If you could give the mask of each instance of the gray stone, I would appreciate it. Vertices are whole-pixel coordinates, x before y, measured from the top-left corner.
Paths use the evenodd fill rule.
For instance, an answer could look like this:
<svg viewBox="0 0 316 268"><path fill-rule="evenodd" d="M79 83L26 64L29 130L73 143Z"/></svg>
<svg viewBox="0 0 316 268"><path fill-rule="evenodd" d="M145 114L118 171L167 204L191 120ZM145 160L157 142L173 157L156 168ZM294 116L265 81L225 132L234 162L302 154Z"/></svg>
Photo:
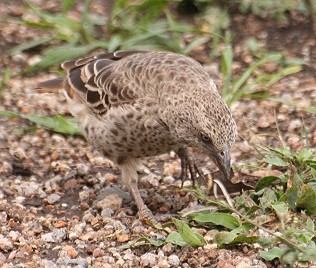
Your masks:
<svg viewBox="0 0 316 268"><path fill-rule="evenodd" d="M174 254L170 255L168 258L168 262L171 266L172 267L178 267L180 265L180 261L178 256Z"/></svg>
<svg viewBox="0 0 316 268"><path fill-rule="evenodd" d="M61 196L55 193L52 194L51 194L47 197L47 201L49 204L53 204L58 202L61 198Z"/></svg>
<svg viewBox="0 0 316 268"><path fill-rule="evenodd" d="M140 258L140 263L142 267L152 267L156 265L158 260L158 256L155 254L151 253L147 253L143 255Z"/></svg>

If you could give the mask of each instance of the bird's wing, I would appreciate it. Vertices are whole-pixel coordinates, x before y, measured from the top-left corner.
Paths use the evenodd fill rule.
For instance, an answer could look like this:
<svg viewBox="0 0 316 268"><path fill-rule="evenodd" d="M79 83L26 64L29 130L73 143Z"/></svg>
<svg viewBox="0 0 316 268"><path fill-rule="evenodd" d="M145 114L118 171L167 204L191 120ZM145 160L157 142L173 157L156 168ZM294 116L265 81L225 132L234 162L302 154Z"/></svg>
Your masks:
<svg viewBox="0 0 316 268"><path fill-rule="evenodd" d="M116 63L122 59L137 53L148 53L144 51L119 51L112 53L106 53L65 62L62 64L62 68L67 71L67 80L64 85L68 96L72 99L78 99L90 108L94 113L101 114L106 113L111 106L115 106L127 103L132 103L137 96L137 90L131 90L131 87L127 81L124 83L124 77L120 77L125 74L121 72L116 72L116 68L120 66ZM129 80L127 76L125 80Z"/></svg>

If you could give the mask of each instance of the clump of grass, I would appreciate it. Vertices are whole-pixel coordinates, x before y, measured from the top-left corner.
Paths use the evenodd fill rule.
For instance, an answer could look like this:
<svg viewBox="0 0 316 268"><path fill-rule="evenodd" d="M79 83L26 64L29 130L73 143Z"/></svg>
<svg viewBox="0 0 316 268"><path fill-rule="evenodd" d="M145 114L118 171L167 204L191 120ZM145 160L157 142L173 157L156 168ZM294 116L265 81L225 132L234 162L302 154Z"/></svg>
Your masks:
<svg viewBox="0 0 316 268"><path fill-rule="evenodd" d="M108 48L110 52L119 49L162 49L177 52L183 54L187 54L197 46L206 42L210 39L209 38L201 36L193 38L189 43L183 43L184 35L195 34L199 32L190 25L175 19L173 13L168 10L169 1L163 0L156 1L152 0L147 0L138 5L133 5L127 0L120 1L117 1L114 7L111 18L108 25L112 37Z"/></svg>
<svg viewBox="0 0 316 268"><path fill-rule="evenodd" d="M273 1L265 0L267 1L243 0L239 1L233 0L229 0L233 3L238 2L238 6L240 11L244 13L250 12L258 16L267 18L271 18L284 23L288 23L289 13L299 13L307 15L313 16L315 9L314 10L315 0L285 0Z"/></svg>
<svg viewBox="0 0 316 268"><path fill-rule="evenodd" d="M223 51L221 59L221 69L223 77L222 97L226 102L229 107L231 106L241 98L249 97L252 98L267 98L269 95L269 90L277 81L286 76L299 72L301 68L300 64L288 64L281 53L269 54L260 58L256 61L241 74L236 78L233 77L233 50L231 45L228 45ZM282 69L273 73L257 72L258 69L268 62L273 62L278 64Z"/></svg>
<svg viewBox="0 0 316 268"><path fill-rule="evenodd" d="M91 0L84 0L84 8L78 21L68 17L68 12L73 6L75 2L68 0L61 1L61 11L58 13L51 13L45 12L34 6L27 0L25 0L29 7L31 13L38 18L35 20L20 19L19 23L35 28L44 29L48 34L44 37L39 38L19 45L9 51L9 55L13 55L32 48L45 45L42 61L25 69L25 73L35 72L57 65L66 60L79 57L99 48L104 49L110 52L120 49L159 49L168 50L184 54L188 54L196 47L204 43L209 41L209 37L201 35L196 35L197 31L193 26L175 19L173 14L167 8L170 1L162 0L157 1L147 0L135 4L125 0L116 1L110 16L107 20L98 20L89 15ZM105 33L103 37L96 36L95 29L97 26L102 28ZM190 34L194 37L188 42L183 42L184 36Z"/></svg>
<svg viewBox="0 0 316 268"><path fill-rule="evenodd" d="M233 0L219 1L197 0L181 1L181 6L183 6L185 2L187 6L195 8L197 10L204 10L208 8L220 7L223 9L225 8L234 10L238 10L242 13L246 14L251 13L255 15L263 18L272 19L282 23L288 23L290 15L296 13L305 15L309 16L313 19L315 19L316 9L315 10L316 4L315 0L281 0L277 1L269 0L258 1L254 0Z"/></svg>
<svg viewBox="0 0 316 268"><path fill-rule="evenodd" d="M51 13L45 12L36 7L29 1L25 0L30 11L37 19L34 20L22 19L16 22L27 26L39 29L43 29L47 33L45 37L41 37L21 44L13 48L9 51L9 55L14 55L21 52L38 46L45 45L43 52L43 58L41 62L27 68L24 72L26 73L35 72L53 66L57 65L66 60L81 56L97 48L107 48L107 42L103 41L99 41L94 38L94 27L101 23L92 19L89 15L89 9L91 4L91 0L84 0L84 7L80 18L78 21L68 17L67 13L73 6L75 2L73 1L65 0L61 2L61 12L57 13Z"/></svg>

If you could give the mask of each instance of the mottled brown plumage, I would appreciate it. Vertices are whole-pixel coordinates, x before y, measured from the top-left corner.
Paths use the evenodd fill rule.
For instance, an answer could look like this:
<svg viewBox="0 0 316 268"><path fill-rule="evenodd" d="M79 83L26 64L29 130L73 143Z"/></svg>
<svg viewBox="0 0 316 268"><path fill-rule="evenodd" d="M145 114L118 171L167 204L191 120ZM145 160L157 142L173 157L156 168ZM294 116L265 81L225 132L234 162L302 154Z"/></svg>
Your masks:
<svg viewBox="0 0 316 268"><path fill-rule="evenodd" d="M121 167L123 181L128 185L137 205L141 218L146 219L151 215L140 196L137 183L138 176L136 170L141 158L165 153L171 150L176 150L182 161L182 177L186 177L189 172L193 180L198 173L203 176L188 154L187 147L195 147L212 158L226 179L230 179L230 149L237 134L236 125L226 105L221 98L214 83L201 65L192 59L175 53L165 52L122 51L118 52L102 54L64 63L62 67L67 71L67 79L63 83L71 113L79 119L86 138L90 144ZM49 85L44 83L40 87Z"/></svg>

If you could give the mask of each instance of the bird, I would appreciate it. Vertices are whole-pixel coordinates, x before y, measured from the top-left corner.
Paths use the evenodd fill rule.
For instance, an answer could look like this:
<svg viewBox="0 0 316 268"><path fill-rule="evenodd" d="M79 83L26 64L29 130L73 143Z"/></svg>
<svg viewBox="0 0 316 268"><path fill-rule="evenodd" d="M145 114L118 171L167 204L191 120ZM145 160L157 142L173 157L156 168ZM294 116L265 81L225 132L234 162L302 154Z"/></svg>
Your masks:
<svg viewBox="0 0 316 268"><path fill-rule="evenodd" d="M117 51L112 53L107 52L64 62L61 66L67 73L67 77L50 80L39 84L37 88L62 87L68 103L69 110L79 121L84 134L89 144L115 163L120 168L123 182L127 186L137 205L139 219L145 222L149 222L155 218L142 199L138 185L138 175L137 171L143 158L158 155L172 151L176 152L181 161L181 171L180 178L184 180L190 176L193 181L198 177L204 176L194 159L191 148L195 148L200 152L210 157L218 168L225 180L229 180L231 176L230 152L237 135L237 128L236 123L228 107L223 100L214 82L201 64L189 57L172 52L160 51Z"/></svg>

